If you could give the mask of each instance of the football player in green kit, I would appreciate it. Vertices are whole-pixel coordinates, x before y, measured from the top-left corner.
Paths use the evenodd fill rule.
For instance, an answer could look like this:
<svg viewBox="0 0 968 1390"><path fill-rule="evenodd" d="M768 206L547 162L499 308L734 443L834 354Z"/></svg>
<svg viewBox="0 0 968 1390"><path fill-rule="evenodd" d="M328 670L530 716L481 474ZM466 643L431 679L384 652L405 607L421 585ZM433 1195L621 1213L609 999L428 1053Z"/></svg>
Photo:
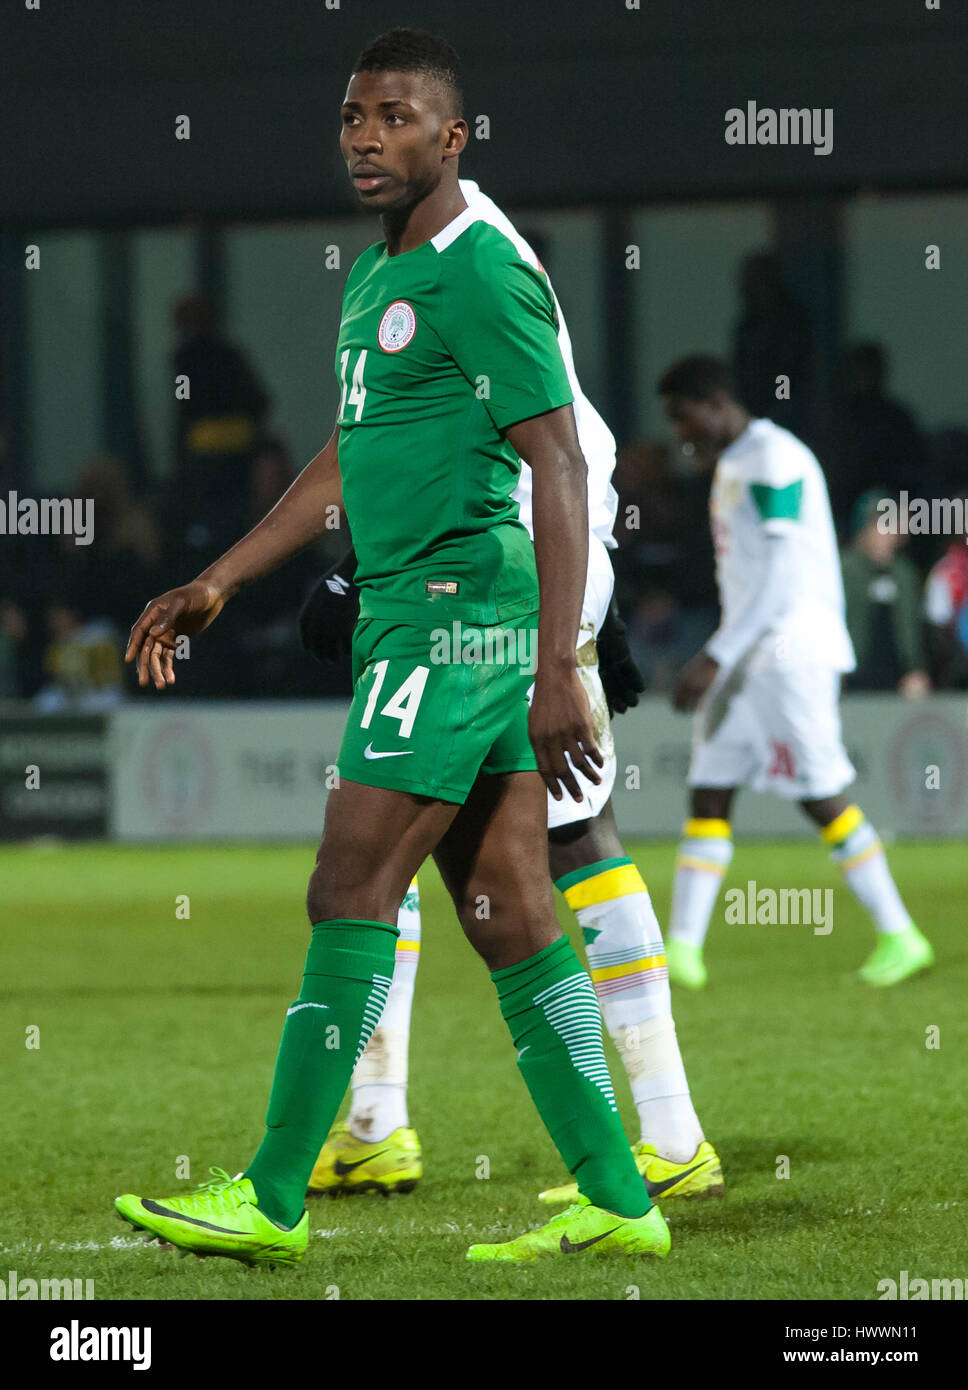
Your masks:
<svg viewBox="0 0 968 1390"><path fill-rule="evenodd" d="M581 799L575 769L596 781L601 760L574 658L586 571L588 528L585 473L547 278L467 204L458 186L458 158L466 142L456 55L445 41L413 30L395 30L372 43L357 62L342 108L341 151L361 203L381 215L385 239L362 254L347 279L335 358L341 396L334 435L264 520L197 579L150 602L132 630L126 659L136 660L140 685L170 686L178 637L203 632L238 589L276 567L324 531L328 508L342 500L357 549L361 612L353 641L354 691L307 901L312 933L300 994L287 1011L261 1146L236 1179L221 1170L197 1192L165 1199L120 1196L116 1208L131 1224L184 1249L257 1263L290 1263L303 1257L309 1238L304 1198L311 1169L386 998L393 970L398 910L412 877L429 854L436 862L469 940L488 965L531 1097L578 1187L578 1200L544 1226L503 1244L471 1246L470 1260L529 1260L544 1255L666 1255L669 1229L650 1200L624 1136L603 1052L601 1017L593 985L556 921L550 879L533 871L547 856L547 790ZM533 469L533 545L511 498L522 457ZM462 634L448 659L440 659L440 629Z"/></svg>

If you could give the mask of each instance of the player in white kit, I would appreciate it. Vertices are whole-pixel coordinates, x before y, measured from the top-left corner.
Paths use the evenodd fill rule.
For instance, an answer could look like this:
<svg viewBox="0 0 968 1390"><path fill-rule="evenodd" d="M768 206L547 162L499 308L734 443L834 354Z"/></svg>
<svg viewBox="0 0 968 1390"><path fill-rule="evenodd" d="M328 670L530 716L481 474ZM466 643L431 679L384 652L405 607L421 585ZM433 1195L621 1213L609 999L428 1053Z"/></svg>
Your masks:
<svg viewBox="0 0 968 1390"><path fill-rule="evenodd" d="M597 742L605 760L597 786L576 771L584 801L548 798L549 860L553 879L577 915L583 934L592 978L606 1024L625 1065L640 1120L641 1138L632 1148L649 1192L664 1197L721 1195L723 1188L722 1168L695 1115L675 1033L662 935L646 886L619 839L610 802L616 769L609 705L600 669L596 639L606 624L613 649L609 695L616 710L637 702L642 685L624 641L624 630L612 606L614 577L608 551L616 545L612 533L618 501L611 479L615 464L615 441L606 424L582 392L575 370L569 332L556 298L560 347L573 393L577 432L588 467L589 560L577 652L578 671L589 698ZM384 1012L353 1075L351 1108L345 1124L335 1126L322 1150L310 1181L310 1192L410 1191L422 1174L420 1144L408 1120L407 1093L410 1016L420 943L419 896L414 882L401 909L394 976ZM345 573L330 576L318 590L320 604L303 624L303 644L320 655L332 641L333 615L352 588ZM467 204L512 241L522 258L540 268L539 258L502 211L469 180L459 180ZM516 492L520 520L531 533L531 471L524 463ZM540 1194L549 1203L574 1201L577 1188L572 1183Z"/></svg>
<svg viewBox="0 0 968 1390"><path fill-rule="evenodd" d="M729 816L736 788L747 786L796 800L815 824L854 894L871 915L878 934L875 948L858 973L868 985L892 985L933 963L933 952L901 901L877 833L845 792L856 776L842 743L838 703L842 675L856 665L846 625L840 562L824 476L814 453L786 429L751 415L733 396L729 369L715 357L694 354L665 371L657 388L682 444L692 446L700 463L715 466L710 505L722 614L720 628L682 672L675 694L676 708L696 711L689 781L691 805L679 849L666 953L672 981L701 989L707 979L703 948L710 917L733 852Z"/></svg>

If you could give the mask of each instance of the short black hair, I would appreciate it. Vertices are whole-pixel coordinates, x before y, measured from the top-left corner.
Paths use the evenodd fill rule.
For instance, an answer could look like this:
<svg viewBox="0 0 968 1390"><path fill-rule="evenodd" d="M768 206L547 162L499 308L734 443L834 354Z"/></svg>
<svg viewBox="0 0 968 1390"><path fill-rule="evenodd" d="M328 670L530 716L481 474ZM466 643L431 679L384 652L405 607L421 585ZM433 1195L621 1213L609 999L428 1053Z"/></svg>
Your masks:
<svg viewBox="0 0 968 1390"><path fill-rule="evenodd" d="M426 77L449 96L452 118L462 116L463 96L461 86L460 60L455 49L445 38L420 29L397 27L378 36L365 47L357 59L353 71L397 71L418 73Z"/></svg>
<svg viewBox="0 0 968 1390"><path fill-rule="evenodd" d="M730 395L735 394L732 370L726 361L710 354L696 353L683 357L667 368L658 381L657 390L658 395L677 395L686 399L702 401L708 400L720 390Z"/></svg>

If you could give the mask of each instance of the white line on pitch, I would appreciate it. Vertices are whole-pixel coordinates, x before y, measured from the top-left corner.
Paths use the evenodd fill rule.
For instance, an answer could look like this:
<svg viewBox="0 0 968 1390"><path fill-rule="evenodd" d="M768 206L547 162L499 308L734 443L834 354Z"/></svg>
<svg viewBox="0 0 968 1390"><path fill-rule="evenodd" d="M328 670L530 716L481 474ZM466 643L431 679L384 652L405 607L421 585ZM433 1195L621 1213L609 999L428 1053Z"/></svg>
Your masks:
<svg viewBox="0 0 968 1390"><path fill-rule="evenodd" d="M23 1242L9 1246L0 1246L0 1255L24 1255L48 1252L65 1253L84 1253L108 1250L145 1250L146 1242L142 1235L134 1236L117 1236L106 1242L88 1241L35 1243ZM451 1222L426 1225L411 1221L408 1234L433 1236L456 1235L486 1236L505 1233L513 1227L508 1223L495 1223L484 1226L468 1223L460 1224ZM315 1228L312 1234L325 1239L353 1236L377 1237L384 1236L398 1237L403 1233L399 1227L390 1228L381 1225L374 1228L338 1226L333 1228Z"/></svg>

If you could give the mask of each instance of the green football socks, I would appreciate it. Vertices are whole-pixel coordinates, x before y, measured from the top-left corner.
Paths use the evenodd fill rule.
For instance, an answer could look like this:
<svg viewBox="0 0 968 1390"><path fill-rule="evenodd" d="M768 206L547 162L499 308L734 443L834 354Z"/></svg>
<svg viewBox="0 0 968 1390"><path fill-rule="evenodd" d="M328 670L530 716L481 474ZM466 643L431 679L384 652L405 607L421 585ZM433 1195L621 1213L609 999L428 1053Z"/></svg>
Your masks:
<svg viewBox="0 0 968 1390"><path fill-rule="evenodd" d="M592 983L567 938L563 937L525 961L492 974L502 1011L518 1051L518 1066L543 1121L582 1194L596 1206L624 1217L641 1217L652 1205L631 1153L617 1109L603 1048L601 1014Z"/></svg>
<svg viewBox="0 0 968 1390"><path fill-rule="evenodd" d="M385 923L339 919L314 924L299 997L288 1009L276 1063L263 1141L244 1175L252 1181L261 1211L288 1230L301 1219L309 1176L344 1095L354 1068L380 1018L392 979L398 929Z"/></svg>

